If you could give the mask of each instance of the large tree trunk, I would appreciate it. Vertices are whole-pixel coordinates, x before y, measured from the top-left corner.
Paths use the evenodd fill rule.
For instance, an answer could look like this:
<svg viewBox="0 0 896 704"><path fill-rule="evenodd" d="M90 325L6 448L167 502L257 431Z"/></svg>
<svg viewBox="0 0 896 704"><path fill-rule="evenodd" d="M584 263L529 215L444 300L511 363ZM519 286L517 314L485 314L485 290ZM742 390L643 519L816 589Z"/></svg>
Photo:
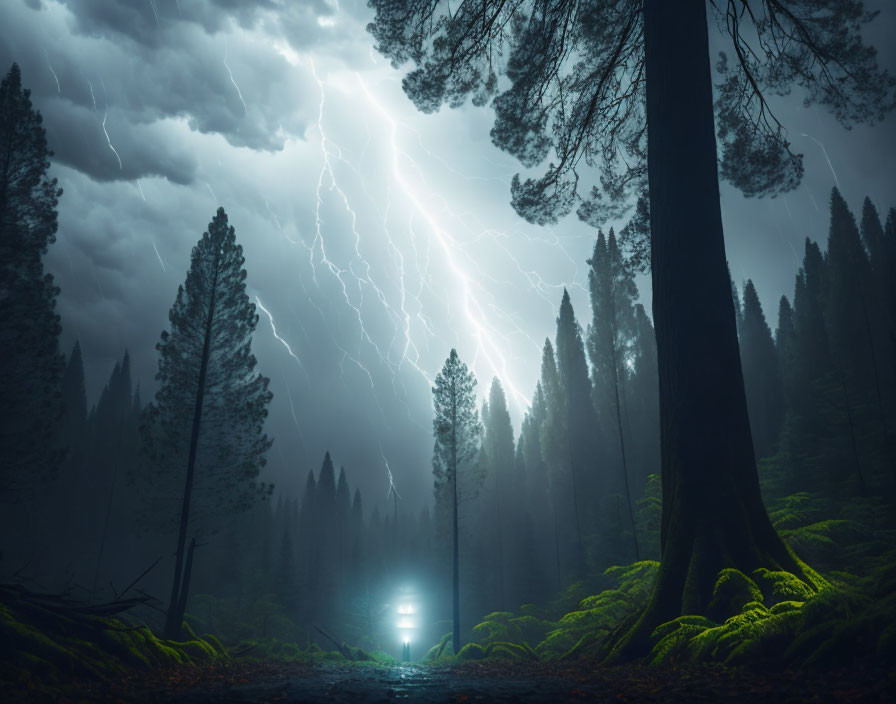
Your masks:
<svg viewBox="0 0 896 704"><path fill-rule="evenodd" d="M662 477L661 565L652 597L636 625L618 644L615 655L642 655L655 626L685 613L705 613L718 571L729 566L748 572L760 567L791 571L811 585L819 584L817 576L794 556L772 526L761 499L742 377L731 289L728 276L720 210L705 0L644 0L649 179L652 250L653 307L659 365Z"/></svg>

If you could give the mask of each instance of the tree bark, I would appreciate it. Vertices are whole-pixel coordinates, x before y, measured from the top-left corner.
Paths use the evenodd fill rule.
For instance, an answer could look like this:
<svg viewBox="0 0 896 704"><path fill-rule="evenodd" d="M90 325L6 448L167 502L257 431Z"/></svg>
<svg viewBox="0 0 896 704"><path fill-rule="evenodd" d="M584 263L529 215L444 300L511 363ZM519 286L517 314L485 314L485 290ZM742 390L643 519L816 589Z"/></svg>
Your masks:
<svg viewBox="0 0 896 704"><path fill-rule="evenodd" d="M176 639L181 629L181 621L178 617L185 545L189 519L197 453L210 350L211 335L216 301L216 292L220 254L216 253L208 314L205 329L202 355L199 372L187 467L180 522L175 567L175 571L166 619L164 634L167 639Z"/></svg>
<svg viewBox="0 0 896 704"><path fill-rule="evenodd" d="M655 626L686 613L703 614L711 599L717 572L729 566L749 573L760 567L790 571L815 588L821 579L792 553L773 528L762 502L746 404L721 219L705 0L644 0L644 12L653 303L659 370L662 471L661 565L650 601L634 627L617 642L611 658L643 655Z"/></svg>
<svg viewBox="0 0 896 704"><path fill-rule="evenodd" d="M190 585L193 561L195 548L197 547L195 537L193 537L187 550L185 563L183 571L183 576L178 596L178 601L174 618L177 624L182 624L186 608Z"/></svg>
<svg viewBox="0 0 896 704"><path fill-rule="evenodd" d="M457 403L456 399L457 391L453 396L452 419L452 523L453 545L453 577L452 581L453 595L453 638L452 642L454 654L458 653L462 646L461 635L459 587L459 543L458 516L458 494L457 490L458 474L457 443Z"/></svg>

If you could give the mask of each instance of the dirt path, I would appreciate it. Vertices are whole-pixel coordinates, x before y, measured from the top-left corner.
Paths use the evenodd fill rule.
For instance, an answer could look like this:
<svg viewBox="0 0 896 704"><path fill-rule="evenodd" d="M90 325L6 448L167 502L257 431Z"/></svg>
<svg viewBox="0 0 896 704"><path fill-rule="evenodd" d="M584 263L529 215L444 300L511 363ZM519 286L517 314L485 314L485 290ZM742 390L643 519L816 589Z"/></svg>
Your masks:
<svg viewBox="0 0 896 704"><path fill-rule="evenodd" d="M115 691L82 690L74 701L163 702L174 704L208 704L212 702L239 702L256 704L264 702L351 703L366 704L398 702L418 702L424 704L467 704L475 702L532 702L536 704L575 702L740 702L752 704L758 702L884 702L896 700L896 675L886 670L861 668L812 674L745 671L722 668L648 668L636 665L602 668L584 662L557 664L483 662L437 667L421 665L373 666L344 664L314 665L270 662L254 663L240 661L204 669L192 668L154 673L123 682Z"/></svg>
<svg viewBox="0 0 896 704"><path fill-rule="evenodd" d="M450 672L411 665L385 668L334 667L322 668L314 672L295 675L230 688L225 695L229 702L350 702L364 704L398 701L427 703L456 702L514 702L523 700L535 702L547 702L583 701L584 692L576 683L556 678L544 677L524 679L497 679L490 677L453 676ZM185 692L169 700L188 704L212 701L206 692Z"/></svg>

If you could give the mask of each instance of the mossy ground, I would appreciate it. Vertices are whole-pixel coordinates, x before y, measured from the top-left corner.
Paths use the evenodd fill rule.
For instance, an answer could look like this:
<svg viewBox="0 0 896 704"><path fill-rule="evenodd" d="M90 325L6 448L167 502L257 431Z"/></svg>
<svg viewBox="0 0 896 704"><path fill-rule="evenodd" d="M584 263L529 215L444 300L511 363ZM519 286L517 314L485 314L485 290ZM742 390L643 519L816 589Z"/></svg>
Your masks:
<svg viewBox="0 0 896 704"><path fill-rule="evenodd" d="M228 653L214 636L196 636L189 628L185 629L186 640L178 642L159 639L147 626L132 626L118 619L98 617L76 612L66 613L64 608L48 608L18 595L14 590L4 590L0 610L0 686L9 692L53 693L74 680L109 681L128 676L136 671L200 664L228 659Z"/></svg>
<svg viewBox="0 0 896 704"><path fill-rule="evenodd" d="M888 668L896 664L896 550L892 550L895 529L879 506L860 505L864 498L838 504L803 492L773 502L770 514L777 528L799 554L824 572L811 587L791 573L761 568L750 574L727 568L717 574L713 597L705 613L683 615L653 630L649 664L691 664L758 665L775 668L844 666L856 661L869 661ZM437 644L426 656L429 661L466 661L490 659L551 662L601 657L610 636L623 628L646 605L659 563L646 561L608 570L607 577L616 579L616 586L580 600L575 607L559 615L549 607L523 606L519 611L490 613L473 630L473 640L454 657L449 642ZM581 585L573 585L568 592L575 592Z"/></svg>

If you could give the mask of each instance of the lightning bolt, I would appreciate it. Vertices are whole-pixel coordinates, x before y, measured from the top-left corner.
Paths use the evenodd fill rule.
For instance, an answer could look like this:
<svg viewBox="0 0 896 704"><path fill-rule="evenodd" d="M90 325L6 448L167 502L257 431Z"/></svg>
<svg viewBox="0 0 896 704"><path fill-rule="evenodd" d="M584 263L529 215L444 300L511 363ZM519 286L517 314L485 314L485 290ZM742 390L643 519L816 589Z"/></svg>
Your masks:
<svg viewBox="0 0 896 704"><path fill-rule="evenodd" d="M808 138L814 142L822 151L829 167L834 177L836 186L837 185L838 189L840 187L838 178L833 166L831 160L825 147L819 140L814 137L810 135L805 133L801 133L801 136Z"/></svg>
<svg viewBox="0 0 896 704"><path fill-rule="evenodd" d="M273 316L269 310L262 304L258 296L256 296L255 299L256 304L260 310L265 313L269 320L274 338L282 344L289 354L299 365L303 372L305 371L304 366L299 358L292 349L288 342L279 335L277 331Z"/></svg>
<svg viewBox="0 0 896 704"><path fill-rule="evenodd" d="M102 122L102 128L107 140L107 143L110 149L116 157L118 161L120 169L123 171L123 167L121 159L118 153L114 147L112 143L108 132L106 128L106 124L107 114L108 110L106 108Z"/></svg>
<svg viewBox="0 0 896 704"><path fill-rule="evenodd" d="M325 105L325 92L324 85L317 73L313 58L309 57L311 72L320 92L317 123L323 164L318 176L316 190L315 237L308 251L313 281L318 286L317 272L314 260L315 250L319 251L319 261L339 283L344 300L353 312L358 323L361 339L373 347L380 359L387 361L380 348L368 333L364 324L361 309L363 302L363 293L362 282L351 270L351 266L342 269L328 257L322 227L324 221L321 213L325 177L329 177L330 190L336 192L350 217L356 255L363 261L367 271L366 282L372 286L380 302L388 306L385 295L370 277L370 267L360 253L360 234L357 228L357 214L345 192L338 184L331 160L331 143L323 126ZM375 388L372 373L361 361L337 344L343 355L343 362L347 357L367 375L371 388ZM355 278L362 301L357 305L352 302L344 276L348 274ZM342 160L342 150L334 144L335 158Z"/></svg>
<svg viewBox="0 0 896 704"><path fill-rule="evenodd" d="M155 241L152 241L152 245L155 252L159 261L163 271L167 273L167 270L159 252L156 245Z"/></svg>
<svg viewBox="0 0 896 704"><path fill-rule="evenodd" d="M237 92L239 98L244 108L244 114L248 115L248 110L247 106L240 89L234 78L233 74L227 62L227 48L225 43L225 51L223 59L223 63L229 75L230 80Z"/></svg>
<svg viewBox="0 0 896 704"><path fill-rule="evenodd" d="M94 112L98 111L97 110L96 98L95 97L93 85L91 81L87 78L88 87L89 85L90 94L92 99L93 107Z"/></svg>
<svg viewBox="0 0 896 704"><path fill-rule="evenodd" d="M399 499L402 499L395 486L393 475L388 461L383 451L381 443L378 443L380 454L386 470L389 486L386 497L388 499L392 494Z"/></svg>
<svg viewBox="0 0 896 704"><path fill-rule="evenodd" d="M477 288L458 257L458 244L424 202L415 185L401 168L401 159L404 155L397 142L397 123L370 91L360 75L356 74L361 90L371 106L390 127L390 145L393 179L401 189L405 198L413 207L417 214L427 225L441 251L443 261L454 276L460 296L461 309L476 343L476 355L474 365L481 354L491 371L502 380L521 407L528 407L529 399L513 383L496 333L489 324L479 300Z"/></svg>
<svg viewBox="0 0 896 704"><path fill-rule="evenodd" d="M423 143L421 133L397 121L360 74L332 75L321 71L313 56L300 56L285 46L276 49L291 65L305 68L320 92L315 126L320 163L314 188L315 204L308 235L291 236L266 201L268 219L289 245L299 248L300 265L309 272L294 279L311 310L316 312L335 349L344 384L351 366L357 368L367 380L379 407L381 370L389 372L395 399L406 408L411 422L417 422L408 405L405 369L432 386L434 374L426 363L453 343L431 319L432 302L444 307L460 324L459 332L475 343L470 366L482 380L498 375L515 405L524 410L530 402L514 381L507 349L518 355L521 341L537 355L542 346L524 330L519 313L505 310L488 287L492 284L507 288L522 285L533 291L554 313L562 285L585 290L580 282L582 265L571 256L563 239L550 229L535 237L522 232L502 232L483 225L473 214L459 210L426 183L426 173L410 153L421 154L445 168L453 176L476 182L487 180L506 182L507 178L464 175ZM574 269L573 282L552 283L516 256L510 242L518 236L558 251ZM347 98L366 132L366 141L343 147L328 120L331 110L331 85L333 81ZM346 310L351 328L343 333L334 323L332 308L324 308L316 301L333 295ZM493 246L510 265L507 277L494 274L499 270L481 262L482 244ZM374 157L386 170L378 184L371 180L363 166L371 144L379 153ZM377 240L387 268L367 258L366 245ZM382 234L373 238L371 228ZM373 125L378 138L370 136ZM265 309L274 330L271 313Z"/></svg>
<svg viewBox="0 0 896 704"><path fill-rule="evenodd" d="M50 61L49 56L45 48L43 49L48 67L56 83L57 87L57 93L61 95L61 88L59 80L57 75L52 66Z"/></svg>

